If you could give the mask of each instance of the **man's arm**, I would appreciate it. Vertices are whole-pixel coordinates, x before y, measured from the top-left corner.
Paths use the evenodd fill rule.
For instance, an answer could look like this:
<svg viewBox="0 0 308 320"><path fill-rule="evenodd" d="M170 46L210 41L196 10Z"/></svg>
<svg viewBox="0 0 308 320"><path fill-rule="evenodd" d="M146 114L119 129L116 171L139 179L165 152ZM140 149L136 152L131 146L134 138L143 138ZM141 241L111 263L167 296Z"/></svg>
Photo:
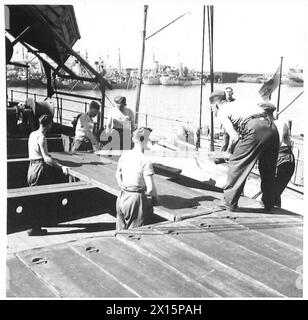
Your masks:
<svg viewBox="0 0 308 320"><path fill-rule="evenodd" d="M135 129L135 118L134 113L131 109L130 111L130 115L131 127L131 131L134 131Z"/></svg>
<svg viewBox="0 0 308 320"><path fill-rule="evenodd" d="M147 193L152 196L155 200L156 204L157 204L159 200L156 187L154 182L153 175L147 175L145 176L144 177L145 182L147 189Z"/></svg>
<svg viewBox="0 0 308 320"><path fill-rule="evenodd" d="M220 121L230 138L229 139L229 146L227 152L230 152L232 149L234 145L239 139L239 135L237 131L235 130L231 121L227 116L226 114L222 112L218 112L218 114L217 115Z"/></svg>
<svg viewBox="0 0 308 320"><path fill-rule="evenodd" d="M122 179L122 172L120 160L119 160L116 172L116 179L118 184L121 189L123 188Z"/></svg>
<svg viewBox="0 0 308 320"><path fill-rule="evenodd" d="M79 119L81 122L82 127L84 128L86 137L90 140L93 146L94 146L98 149L100 148L99 145L99 143L97 139L94 135L90 129L88 121L82 116Z"/></svg>
<svg viewBox="0 0 308 320"><path fill-rule="evenodd" d="M225 131L223 135L223 143L221 147L220 151L224 151L223 152L228 150L229 142L230 138L228 133Z"/></svg>
<svg viewBox="0 0 308 320"><path fill-rule="evenodd" d="M38 142L44 161L47 165L55 167L61 169L64 174L68 174L68 167L64 166L63 166L56 161L48 154L47 143L45 138L43 137L39 137Z"/></svg>

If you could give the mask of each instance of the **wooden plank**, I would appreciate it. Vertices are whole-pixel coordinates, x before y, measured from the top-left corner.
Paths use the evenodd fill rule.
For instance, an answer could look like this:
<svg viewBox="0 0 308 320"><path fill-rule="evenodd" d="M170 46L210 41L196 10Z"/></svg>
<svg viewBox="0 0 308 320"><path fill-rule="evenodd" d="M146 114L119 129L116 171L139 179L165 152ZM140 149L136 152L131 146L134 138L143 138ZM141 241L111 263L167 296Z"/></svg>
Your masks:
<svg viewBox="0 0 308 320"><path fill-rule="evenodd" d="M17 258L14 256L12 256L7 258L7 297L11 297L30 298L39 297L43 298L58 297L55 291L54 291L47 286L27 267Z"/></svg>
<svg viewBox="0 0 308 320"><path fill-rule="evenodd" d="M104 270L111 274L124 284L135 292L141 297L213 297L217 296L214 292L203 286L196 281L181 273L162 261L156 259L146 252L141 252L127 245L115 238L103 238L94 240L78 241L69 245L82 255L84 255ZM86 248L91 248L92 252L87 251Z"/></svg>
<svg viewBox="0 0 308 320"><path fill-rule="evenodd" d="M171 221L176 221L207 214L217 211L222 211L219 207L213 203L213 199L218 199L222 196L219 193L207 190L205 194L186 187L175 181L167 180L159 176L155 176L154 178L157 188L160 201L159 200L160 205L154 208L154 213L162 217ZM115 166L106 166L106 170L110 170L111 174L114 175ZM202 184L203 188L206 185ZM93 180L92 183L96 183Z"/></svg>
<svg viewBox="0 0 308 320"><path fill-rule="evenodd" d="M47 227L48 233L46 236L38 237L29 237L27 232L19 232L7 235L7 253L14 253L31 249L45 247L63 243L65 243L91 237L107 236L111 236L114 234L115 226L115 218L108 213L104 213L99 215L70 221L64 223L60 223L52 227Z"/></svg>
<svg viewBox="0 0 308 320"><path fill-rule="evenodd" d="M7 198L23 197L37 195L54 193L71 191L80 190L84 190L96 188L94 186L88 183L83 181L78 181L80 182L67 183L63 183L44 185L36 186L29 188L31 187L8 189L7 194Z"/></svg>
<svg viewBox="0 0 308 320"><path fill-rule="evenodd" d="M195 226L191 226L187 220L184 222L179 222L169 225L178 240L184 243L218 261L256 280L286 296L291 297L302 297L302 291L296 287L296 281L301 274L264 256L248 249L240 245L228 240L220 235L224 233L217 231L211 232L202 229L196 232ZM164 229L168 228L168 224L164 224Z"/></svg>
<svg viewBox="0 0 308 320"><path fill-rule="evenodd" d="M118 233L117 238L136 249L147 252L153 256L190 277L204 286L215 292L220 296L229 297L266 297L283 296L282 294L260 282L257 281L232 267L222 263L213 258L203 250L194 246L185 245L182 241L182 237L177 236L150 234L149 233L139 234L139 240L131 242L129 233ZM212 234L199 233L197 237L192 240L199 242L211 243ZM190 234L185 234L185 238L192 239Z"/></svg>
<svg viewBox="0 0 308 320"><path fill-rule="evenodd" d="M291 245L301 250L303 249L303 239L300 235L302 231L302 227L292 227L288 228L284 228L264 229L259 229L258 231L268 236L278 240L282 242L286 242Z"/></svg>
<svg viewBox="0 0 308 320"><path fill-rule="evenodd" d="M189 224L198 227L202 225L204 229L209 229L208 226L213 229L217 228L217 231L220 237L242 246L269 259L296 271L299 266L303 264L303 256L302 251L285 242L278 241L259 232L259 225L262 224L262 230L265 228L272 229L278 226L272 227L270 223L266 228L266 221L261 222L259 218L256 223L256 229L254 229L254 223L250 220L257 220L255 219L242 219L242 223L232 219L215 219L208 217L201 219L196 219L189 221ZM241 230L235 227L239 227L244 225L245 229ZM248 220L248 224L244 223ZM224 226L226 230L222 230ZM265 217L263 220L267 220ZM221 230L218 229L221 226Z"/></svg>
<svg viewBox="0 0 308 320"><path fill-rule="evenodd" d="M78 254L66 245L59 245L52 248L39 249L18 253L17 255L27 266L47 283L55 288L62 297L136 297L136 294L124 286L115 278L111 275L105 272L92 262ZM43 259L47 263L42 262L37 264L32 261L39 258Z"/></svg>
<svg viewBox="0 0 308 320"><path fill-rule="evenodd" d="M155 176L155 181L160 199L160 205L154 208L154 213L164 218L172 221L199 215L208 214L216 210L220 210L220 208L212 203L214 197L210 196L202 195L179 184L169 181L158 176ZM76 154L62 153L54 153L53 156L60 161L67 164L68 158L71 163L70 173L76 177L82 180L92 184L116 196L119 194L120 190L115 177L116 165L114 162L105 164L97 161L97 156L92 154L86 153L81 155L77 153ZM76 162L71 161L73 158Z"/></svg>

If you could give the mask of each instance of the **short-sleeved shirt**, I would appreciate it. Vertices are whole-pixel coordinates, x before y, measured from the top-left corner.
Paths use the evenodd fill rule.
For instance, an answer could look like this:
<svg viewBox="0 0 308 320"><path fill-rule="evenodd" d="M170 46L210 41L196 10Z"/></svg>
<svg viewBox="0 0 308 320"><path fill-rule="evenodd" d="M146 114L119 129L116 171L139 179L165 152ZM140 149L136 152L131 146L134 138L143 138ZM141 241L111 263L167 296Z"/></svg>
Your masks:
<svg viewBox="0 0 308 320"><path fill-rule="evenodd" d="M244 106L237 102L237 101L233 101L230 103L225 103L220 105L217 114L218 118L225 116L231 121L235 129L236 130L240 129L247 119L253 115L259 114L263 113L263 109L257 105L255 104L254 104L250 106Z"/></svg>
<svg viewBox="0 0 308 320"><path fill-rule="evenodd" d="M291 140L289 127L285 120L280 119L275 121L275 124L279 133L280 141L280 146L288 146L288 147L292 146L292 142Z"/></svg>
<svg viewBox="0 0 308 320"><path fill-rule="evenodd" d="M123 111L121 112L116 106L109 111L108 119L107 123L111 123L112 124L112 128L119 129L130 129L135 126L134 125L134 114L132 110L128 108L124 107Z"/></svg>
<svg viewBox="0 0 308 320"><path fill-rule="evenodd" d="M44 135L42 135L42 133L37 130L35 131L34 131L30 134L28 142L28 147L29 159L32 160L36 160L41 159L43 158L40 147L38 143L38 139L43 137L43 139L46 139Z"/></svg>
<svg viewBox="0 0 308 320"><path fill-rule="evenodd" d="M75 132L75 139L78 140L80 139L81 140L87 136L86 134L87 128L93 133L94 126L93 119L86 113L84 113L80 115L77 122Z"/></svg>
<svg viewBox="0 0 308 320"><path fill-rule="evenodd" d="M122 183L125 188L133 191L137 189L146 191L146 186L145 182L144 177L154 175L154 170L150 159L147 158L144 154L130 150L123 153L118 161L118 165L117 170L121 172L122 176Z"/></svg>

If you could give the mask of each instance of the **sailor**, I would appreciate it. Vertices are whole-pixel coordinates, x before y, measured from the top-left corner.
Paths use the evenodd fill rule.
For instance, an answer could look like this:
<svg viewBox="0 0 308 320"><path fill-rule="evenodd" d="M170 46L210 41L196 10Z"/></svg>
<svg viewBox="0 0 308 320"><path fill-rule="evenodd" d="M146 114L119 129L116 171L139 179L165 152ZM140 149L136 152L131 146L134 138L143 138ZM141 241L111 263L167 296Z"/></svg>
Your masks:
<svg viewBox="0 0 308 320"><path fill-rule="evenodd" d="M52 117L49 115L42 115L39 119L39 130L34 131L30 134L28 142L28 146L29 156L30 162L28 170L27 178L29 186L35 186L39 185L48 184L52 181L53 177L52 167L62 170L63 174L68 175L68 167L63 166L53 159L48 153L46 137L46 133L51 129L52 125ZM46 230L42 229L38 221L36 221L32 229L27 233L30 235L38 235L45 234Z"/></svg>
<svg viewBox="0 0 308 320"><path fill-rule="evenodd" d="M120 144L119 148L122 150L131 149L131 137L132 133L135 128L134 118L134 114L132 110L126 107L126 97L122 96L118 96L114 98L114 102L117 103L115 107L111 109L108 115L106 126L107 126L107 135L112 135L112 128L118 132L120 140Z"/></svg>
<svg viewBox="0 0 308 320"><path fill-rule="evenodd" d="M225 96L228 103L229 102L235 101L235 98L233 98L233 94L234 94L232 87L226 87L224 91L225 92Z"/></svg>
<svg viewBox="0 0 308 320"><path fill-rule="evenodd" d="M158 198L156 189L153 177L154 173L153 167L151 161L144 154L144 148L146 147L149 134L146 132L147 128L137 128L133 133L133 138L134 146L132 150L125 151L119 159L116 174L116 178L121 190L121 192L117 199L116 205L117 215L117 230L134 228L144 225L147 221L153 209L153 205L157 204ZM150 204L147 200L147 195L151 197L152 202Z"/></svg>
<svg viewBox="0 0 308 320"><path fill-rule="evenodd" d="M229 142L229 136L225 129L223 129L223 142L221 147L220 150L221 151L223 152L228 150ZM231 102L235 101L235 98L233 98L233 92L234 94L232 87L226 87L224 91L225 93L226 102Z"/></svg>
<svg viewBox="0 0 308 320"><path fill-rule="evenodd" d="M93 119L98 114L100 107L99 103L95 101L91 101L88 111L79 115L78 118L75 131L75 136L73 148L74 151L90 151L94 149L95 151L100 149L100 145L97 139L93 133L94 126Z"/></svg>
<svg viewBox="0 0 308 320"><path fill-rule="evenodd" d="M276 126L278 130L280 139L280 145L278 157L277 162L275 184L275 205L281 208L281 195L284 190L289 182L294 172L295 168L295 159L294 155L292 151L292 142L290 136L290 130L289 126L287 122L280 119L275 121Z"/></svg>
<svg viewBox="0 0 308 320"><path fill-rule="evenodd" d="M231 156L230 154L227 182L224 189L224 197L223 206L232 211L236 210L238 206L238 202L249 174L258 160L261 180L262 201L266 211L270 211L274 207L275 189L275 171L279 145L279 135L274 122L273 111L277 108L269 102L264 102L258 105L248 106L244 109L235 100L232 104L226 103L224 91L217 90L212 93L209 98L211 104L214 112L220 120L230 137L230 145L235 147Z"/></svg>

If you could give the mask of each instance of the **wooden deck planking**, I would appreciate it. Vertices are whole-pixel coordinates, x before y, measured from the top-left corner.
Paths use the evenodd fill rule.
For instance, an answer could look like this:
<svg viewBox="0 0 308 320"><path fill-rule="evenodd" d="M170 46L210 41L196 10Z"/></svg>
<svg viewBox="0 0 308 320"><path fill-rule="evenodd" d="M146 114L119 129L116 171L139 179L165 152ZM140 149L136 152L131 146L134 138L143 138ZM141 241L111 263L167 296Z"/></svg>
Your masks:
<svg viewBox="0 0 308 320"><path fill-rule="evenodd" d="M32 298L36 297L47 298L58 297L58 295L45 285L32 271L15 256L10 256L7 260L7 297L17 297Z"/></svg>
<svg viewBox="0 0 308 320"><path fill-rule="evenodd" d="M127 245L115 238L105 238L101 239L96 239L89 241L76 242L69 245L75 250L86 256L98 265L134 291L141 297L213 297L217 296L214 292L201 284L176 270L166 263L156 259L147 252L140 252L131 246ZM86 251L87 246L93 248L94 252L90 253Z"/></svg>
<svg viewBox="0 0 308 320"><path fill-rule="evenodd" d="M7 191L7 197L10 198L14 198L19 197L40 195L45 194L49 194L61 192L68 192L78 190L88 190L96 188L92 185L88 183L81 181L77 182L71 183L63 183L53 184L41 186L34 186L30 188L28 187L9 189Z"/></svg>
<svg viewBox="0 0 308 320"><path fill-rule="evenodd" d="M157 234L157 235L144 234L139 235L139 240L131 241L129 233L120 233L116 236L127 244L152 255L176 269L215 292L222 297L280 297L284 295L237 270L232 266L228 266L212 258L205 252L200 250L194 246L184 244L177 236ZM198 235L198 242L204 242L211 241L211 235L203 233ZM190 237L190 234L185 234L185 237Z"/></svg>
<svg viewBox="0 0 308 320"><path fill-rule="evenodd" d="M113 234L115 229L115 218L108 213L102 213L102 214L87 218L84 218L61 223L55 226L47 227L48 234L44 236L39 236L29 237L26 231L9 234L7 237L7 253L14 253L31 249L40 248L63 243L79 240L84 238L88 238L101 236L102 237L108 235Z"/></svg>
<svg viewBox="0 0 308 320"><path fill-rule="evenodd" d="M156 175L155 179L160 199L160 205L154 208L155 213L171 221L210 213L221 209L213 203L212 199L219 199L216 194L210 191L206 192L212 194L203 194L188 188L181 184ZM108 159L106 164L103 164L104 158L100 158L94 154L78 154L74 155L67 153L53 153L54 157L64 164L71 165L70 173L80 179L101 188L110 193L117 196L120 190L117 184L115 176L116 166L114 162L110 163Z"/></svg>
<svg viewBox="0 0 308 320"><path fill-rule="evenodd" d="M244 274L289 297L301 297L303 292L296 287L296 281L300 274L289 268L245 247L224 238L221 234L228 232L230 233L234 231L209 232L200 228L200 232L196 232L194 228L187 219L186 221L169 224L175 235L178 240L196 249L214 259ZM168 229L168 224L164 224L164 230Z"/></svg>
<svg viewBox="0 0 308 320"><path fill-rule="evenodd" d="M102 270L96 265L82 256L78 254L66 245L58 245L51 248L38 249L25 252L21 252L17 254L18 258L22 260L29 268L57 291L60 296L67 297L126 297L136 297L136 294L124 286L116 279ZM46 259L46 263L35 264L32 260L36 258Z"/></svg>
<svg viewBox="0 0 308 320"><path fill-rule="evenodd" d="M275 240L276 239L259 232L260 228L260 223L263 231L266 227L269 231L272 227L271 224L266 226L266 217L262 223L259 218L254 226L252 219L246 219L245 222L249 220L249 224L242 224L236 220L224 219L213 219L209 218L197 219L189 221L189 224L196 226L204 225L205 230L209 224L212 229L221 227L221 231L217 230L217 234L227 240L229 240L248 249L272 260L295 271L297 270L298 266L302 265L303 261L303 256L302 251L289 244L287 236L284 242ZM242 226L247 227L242 230L236 227ZM274 228L278 228L276 225ZM223 230L224 226L226 230Z"/></svg>
<svg viewBox="0 0 308 320"><path fill-rule="evenodd" d="M185 219L191 217L207 214L220 210L221 210L217 205L213 204L213 199L220 199L212 191L206 191L202 193L189 188L177 182L177 179L170 180L158 175L154 177L157 188L160 201L160 205L154 208L154 212L162 217L171 221L175 221ZM115 166L105 166L106 170L109 170L114 177L116 168ZM205 187L204 183L202 187Z"/></svg>
<svg viewBox="0 0 308 320"><path fill-rule="evenodd" d="M264 229L260 229L259 232L278 240L284 242L287 240L289 244L301 250L303 249L303 237L299 235L302 233L302 227L288 227L290 228L285 227L287 228L282 228Z"/></svg>

